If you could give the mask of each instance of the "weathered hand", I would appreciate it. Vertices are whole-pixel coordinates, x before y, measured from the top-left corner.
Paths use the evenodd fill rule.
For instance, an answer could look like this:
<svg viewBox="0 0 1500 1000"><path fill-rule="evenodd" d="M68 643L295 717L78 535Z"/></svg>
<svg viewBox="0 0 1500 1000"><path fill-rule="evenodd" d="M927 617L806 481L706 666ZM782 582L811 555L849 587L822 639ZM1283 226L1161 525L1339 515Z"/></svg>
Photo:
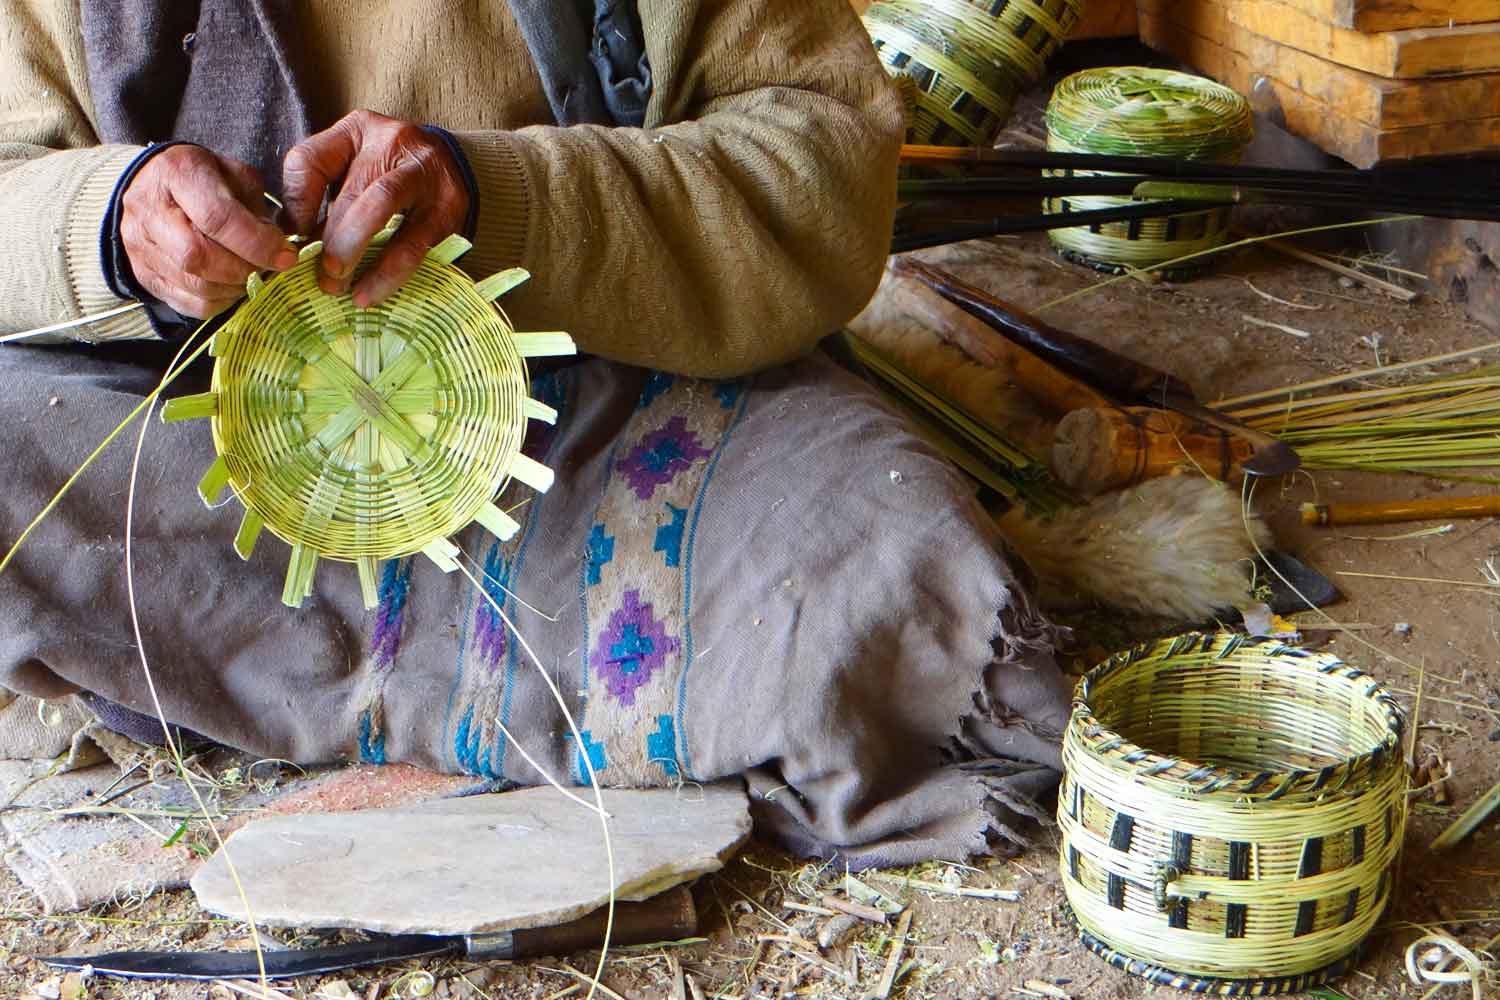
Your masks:
<svg viewBox="0 0 1500 1000"><path fill-rule="evenodd" d="M121 196L120 237L136 279L144 289L186 317L207 318L225 309L244 295L246 279L253 270L284 270L296 263L296 253L288 247L283 232L258 215L264 203L263 188L254 168L193 145L176 145L157 154L143 165Z"/></svg>
<svg viewBox="0 0 1500 1000"><path fill-rule="evenodd" d="M363 110L352 112L330 128L302 142L287 153L283 174L286 212L296 232L308 234L316 222L318 210L330 186L338 189L324 221L320 284L325 291L336 294L349 290L353 271L369 243L395 214L402 213L405 220L376 263L360 280L353 292L354 303L362 308L381 302L414 273L428 249L461 228L469 209L470 196L458 164L444 142L415 125Z"/></svg>

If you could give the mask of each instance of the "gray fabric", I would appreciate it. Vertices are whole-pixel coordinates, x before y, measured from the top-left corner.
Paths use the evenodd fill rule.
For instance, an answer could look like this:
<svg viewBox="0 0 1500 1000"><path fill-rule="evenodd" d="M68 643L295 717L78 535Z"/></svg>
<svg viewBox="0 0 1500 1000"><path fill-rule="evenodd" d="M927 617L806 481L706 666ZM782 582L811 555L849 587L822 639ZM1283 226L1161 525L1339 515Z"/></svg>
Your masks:
<svg viewBox="0 0 1500 1000"><path fill-rule="evenodd" d="M651 85L644 39L633 0L570 0L509 0L509 5L537 68L557 125L604 124L639 127L643 124Z"/></svg>
<svg viewBox="0 0 1500 1000"><path fill-rule="evenodd" d="M310 133L309 115L281 32L295 19L291 0L90 0L79 5L90 89L100 137L104 142L143 145L172 139L193 142L258 168L271 191L279 190L285 152Z"/></svg>
<svg viewBox="0 0 1500 1000"><path fill-rule="evenodd" d="M805 854L842 857L855 867L954 857L1021 842L1030 796L1054 781L1069 691L1048 650L1048 629L1032 612L997 550L993 527L958 474L915 437L864 384L818 356L737 384L677 379L594 360L540 379L535 391L563 413L555 432L533 435L527 447L559 472L555 488L523 505L524 530L504 546L473 529L458 540L486 568L490 588L560 683L603 783L640 786L748 775L763 830ZM214 456L206 426L152 426L145 447L135 537L137 587L147 647L170 721L259 755L312 763L357 758L536 784L541 778L501 733L499 721L540 765L563 781L584 779L580 751L538 675L471 585L419 558L385 566L378 612L364 612L352 567L324 565L314 598L299 612L279 605L287 548L268 536L246 564L230 550L237 511L204 509L192 487ZM122 441L77 485L0 581L0 686L48 698L87 688L140 712L150 707L132 645L122 570L124 495L131 445ZM0 351L0 422L11 484L0 514L0 547L8 544L89 451L156 381L154 365L103 352L13 347ZM500 500L507 509L528 499L518 485ZM199 371L179 391L202 389Z"/></svg>

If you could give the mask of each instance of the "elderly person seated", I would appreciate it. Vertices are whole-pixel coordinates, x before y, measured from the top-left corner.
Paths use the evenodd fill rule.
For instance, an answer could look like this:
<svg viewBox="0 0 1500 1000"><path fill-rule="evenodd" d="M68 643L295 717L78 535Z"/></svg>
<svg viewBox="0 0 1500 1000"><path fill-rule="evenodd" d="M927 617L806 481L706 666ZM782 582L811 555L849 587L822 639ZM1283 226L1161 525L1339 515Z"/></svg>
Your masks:
<svg viewBox="0 0 1500 1000"><path fill-rule="evenodd" d="M232 519L197 502L191 486L214 453L202 426L151 427L144 440L131 539L138 646L124 570L125 497L133 449L117 443L47 518L0 578L0 689L40 698L82 697L109 723L148 739L159 734L144 661L169 722L254 753L302 762L402 761L504 784L561 780L633 787L744 776L763 831L797 851L860 865L961 857L1021 844L1021 818L1055 778L1067 693L1040 620L1005 564L994 529L963 480L857 380L814 350L873 294L889 244L903 109L846 0L599 0L597 7L543 0L201 0L0 0L0 336L85 321L0 347L0 450L10 470L0 512L0 550L7 550L87 454L153 389L184 335L241 300L248 276L294 265L293 233L322 240L321 291L368 309L398 290L429 248L456 232L474 243L460 265L477 277L518 265L534 277L504 302L519 329L569 330L586 359L538 374L533 392L561 413L556 428L527 438L527 452L557 470L557 487L517 511L523 529L504 543L477 532L456 538L569 701L580 740L492 604L467 581L408 558L381 567L378 608L367 613L352 572L325 573L302 611L280 605L284 547L263 543L246 564L231 551ZM356 268L372 238L396 212L405 220L370 268ZM171 392L202 390L207 374L194 368Z"/></svg>

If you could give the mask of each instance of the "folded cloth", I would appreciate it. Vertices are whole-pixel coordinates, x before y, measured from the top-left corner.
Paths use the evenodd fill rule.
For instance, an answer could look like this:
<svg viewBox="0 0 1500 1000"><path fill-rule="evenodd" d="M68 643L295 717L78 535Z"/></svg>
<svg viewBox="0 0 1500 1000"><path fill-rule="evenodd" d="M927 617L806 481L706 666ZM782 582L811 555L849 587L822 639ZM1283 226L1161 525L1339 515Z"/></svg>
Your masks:
<svg viewBox="0 0 1500 1000"><path fill-rule="evenodd" d="M266 539L246 565L230 549L235 516L197 503L191 487L214 456L203 426L151 427L144 447L134 533L136 589L146 651L169 720L207 737L264 756L304 762L397 762L523 784L587 781L585 758L605 785L646 786L747 776L763 830L806 855L839 858L853 867L967 856L1023 843L1032 798L1055 780L1069 691L1051 656L1049 627L1033 610L1001 555L997 535L966 482L864 384L820 355L738 382L706 382L591 360L538 378L533 393L561 412L557 426L528 437L528 451L557 470L558 484L544 497L512 485L498 501L524 524L505 544L474 528L456 538L484 591L416 556L383 565L378 610L365 612L352 568L327 564L303 611L280 606L286 548ZM142 713L151 705L134 647L122 570L124 498L132 448L120 443L78 484L0 579L0 685L47 698L85 690ZM154 385L162 362L44 347L0 351L0 435L13 483L0 514L0 545L9 543L94 446ZM490 602L500 605L561 689L581 732L576 740L540 672ZM179 391L202 389L202 371L186 376Z"/></svg>

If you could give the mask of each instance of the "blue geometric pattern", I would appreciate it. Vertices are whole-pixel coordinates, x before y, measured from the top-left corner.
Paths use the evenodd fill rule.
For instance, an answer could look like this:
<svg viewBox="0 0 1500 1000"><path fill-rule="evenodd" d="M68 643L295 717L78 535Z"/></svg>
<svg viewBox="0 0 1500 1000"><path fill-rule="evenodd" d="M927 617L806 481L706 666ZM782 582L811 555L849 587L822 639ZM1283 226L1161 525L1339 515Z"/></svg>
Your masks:
<svg viewBox="0 0 1500 1000"><path fill-rule="evenodd" d="M714 393L721 406L727 410L733 409L739 399L743 389L742 383L735 381L722 381L715 384Z"/></svg>
<svg viewBox="0 0 1500 1000"><path fill-rule="evenodd" d="M601 568L613 559L615 547L615 537L606 534L603 524L594 524L588 539L587 564L587 581L590 586L597 585L601 582Z"/></svg>
<svg viewBox="0 0 1500 1000"><path fill-rule="evenodd" d="M483 739L480 728L473 726L474 709L472 705L465 713L455 733L454 750L456 761L467 773L493 778L501 777L493 765L493 746L484 746L482 755L480 752Z"/></svg>
<svg viewBox="0 0 1500 1000"><path fill-rule="evenodd" d="M676 569L680 563L681 551L687 514L687 510L669 503L665 505L672 518L670 523L658 527L655 536L654 551L663 553L665 566Z"/></svg>
<svg viewBox="0 0 1500 1000"><path fill-rule="evenodd" d="M359 740L361 762L369 764L382 765L386 764L385 737L383 733L372 737L373 729L371 714L368 710L360 715L358 736Z"/></svg>
<svg viewBox="0 0 1500 1000"><path fill-rule="evenodd" d="M648 378L640 397L637 409L645 409L660 396L669 390L675 382L675 377L669 374L661 372L653 372Z"/></svg>
<svg viewBox="0 0 1500 1000"><path fill-rule="evenodd" d="M584 761L584 752L587 752L587 764L591 765L594 773L599 774L607 770L608 764L605 746L601 743L594 740L590 731L585 729L581 731L585 751L577 754L578 783L586 786L591 784L589 776L589 770Z"/></svg>
<svg viewBox="0 0 1500 1000"><path fill-rule="evenodd" d="M658 727L656 732L647 736L646 744L648 760L660 765L668 778L675 779L679 777L680 771L676 759L676 737L674 720L671 715L664 714L657 716Z"/></svg>

